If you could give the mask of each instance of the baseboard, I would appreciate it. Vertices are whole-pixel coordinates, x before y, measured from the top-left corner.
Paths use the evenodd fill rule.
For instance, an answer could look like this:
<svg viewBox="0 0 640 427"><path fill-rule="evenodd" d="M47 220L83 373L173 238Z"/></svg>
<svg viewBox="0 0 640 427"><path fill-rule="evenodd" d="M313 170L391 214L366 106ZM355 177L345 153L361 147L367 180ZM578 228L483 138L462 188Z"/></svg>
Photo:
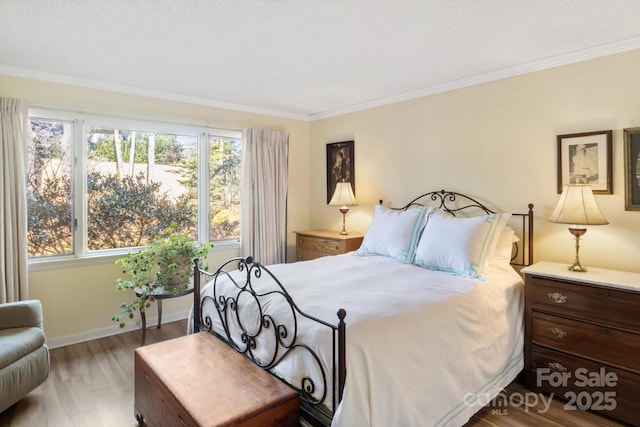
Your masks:
<svg viewBox="0 0 640 427"><path fill-rule="evenodd" d="M75 334L47 339L46 344L52 349L87 341L137 330L141 328L141 320L128 323L124 328L120 328L116 325L82 332ZM185 311L169 314L164 314L162 324L179 320L187 319L189 315L189 311ZM147 317L147 327L153 327L157 325L157 317Z"/></svg>

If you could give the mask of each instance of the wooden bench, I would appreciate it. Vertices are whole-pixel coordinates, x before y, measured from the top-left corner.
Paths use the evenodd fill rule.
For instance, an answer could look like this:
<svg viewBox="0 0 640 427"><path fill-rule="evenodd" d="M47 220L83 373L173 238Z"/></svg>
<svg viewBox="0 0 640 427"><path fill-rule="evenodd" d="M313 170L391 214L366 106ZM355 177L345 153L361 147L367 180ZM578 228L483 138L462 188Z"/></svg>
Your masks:
<svg viewBox="0 0 640 427"><path fill-rule="evenodd" d="M235 426L239 427L260 426L299 426L299 408L298 393L209 333L201 332L138 348L135 352L135 415L138 422L144 421L147 426Z"/></svg>

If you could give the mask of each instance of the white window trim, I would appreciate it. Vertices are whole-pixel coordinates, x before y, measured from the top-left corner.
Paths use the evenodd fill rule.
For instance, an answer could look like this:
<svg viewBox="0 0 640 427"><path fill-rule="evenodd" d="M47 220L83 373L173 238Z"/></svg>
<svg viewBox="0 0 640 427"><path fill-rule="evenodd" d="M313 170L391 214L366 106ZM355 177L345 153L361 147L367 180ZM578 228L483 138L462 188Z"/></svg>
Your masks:
<svg viewBox="0 0 640 427"><path fill-rule="evenodd" d="M73 254L36 257L28 259L29 271L41 271L60 268L95 265L110 263L136 248L127 248L87 252L86 222L87 218L86 145L83 140L87 127L108 127L154 133L163 133L198 137L198 185L205 187L198 190L198 213L197 234L207 242L210 235L209 224L210 208L208 198L210 191L209 173L210 169L209 161L210 147L209 141L212 136L241 139L241 130L219 129L208 125L174 122L166 120L100 113L90 113L62 108L34 106L29 108L29 117L53 121L57 120L74 122L74 156L72 170L73 191L80 192L80 195L72 194L72 207L77 223L73 231ZM240 249L240 238L237 239L213 240L214 246L211 251Z"/></svg>

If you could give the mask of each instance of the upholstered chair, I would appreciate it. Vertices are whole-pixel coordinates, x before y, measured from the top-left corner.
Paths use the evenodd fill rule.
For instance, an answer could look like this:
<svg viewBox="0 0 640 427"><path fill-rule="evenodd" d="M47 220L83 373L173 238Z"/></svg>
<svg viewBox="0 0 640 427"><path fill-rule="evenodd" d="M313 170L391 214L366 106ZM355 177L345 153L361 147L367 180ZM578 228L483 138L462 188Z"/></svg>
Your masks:
<svg viewBox="0 0 640 427"><path fill-rule="evenodd" d="M0 304L0 412L7 409L45 381L48 377L50 364L49 357L49 350L45 342L45 335L43 329L43 318L41 302L37 300L28 300L12 303Z"/></svg>

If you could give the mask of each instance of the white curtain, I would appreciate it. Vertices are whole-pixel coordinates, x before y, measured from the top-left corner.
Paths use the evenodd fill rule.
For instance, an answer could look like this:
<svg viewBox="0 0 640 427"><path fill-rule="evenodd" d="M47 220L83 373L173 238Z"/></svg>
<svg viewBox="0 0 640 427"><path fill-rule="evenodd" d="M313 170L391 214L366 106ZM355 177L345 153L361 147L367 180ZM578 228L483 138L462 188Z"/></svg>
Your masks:
<svg viewBox="0 0 640 427"><path fill-rule="evenodd" d="M0 302L4 303L28 299L27 240L26 170L28 127L28 106L26 101L8 98L0 98L0 160L1 164L0 181L0 198L2 202L0 209L0 274L2 282L0 289Z"/></svg>
<svg viewBox="0 0 640 427"><path fill-rule="evenodd" d="M243 129L242 134L243 142L241 202L242 217L241 222L242 256L252 256L259 262L265 265L286 262L286 221L288 162L288 134L284 132L255 129Z"/></svg>

